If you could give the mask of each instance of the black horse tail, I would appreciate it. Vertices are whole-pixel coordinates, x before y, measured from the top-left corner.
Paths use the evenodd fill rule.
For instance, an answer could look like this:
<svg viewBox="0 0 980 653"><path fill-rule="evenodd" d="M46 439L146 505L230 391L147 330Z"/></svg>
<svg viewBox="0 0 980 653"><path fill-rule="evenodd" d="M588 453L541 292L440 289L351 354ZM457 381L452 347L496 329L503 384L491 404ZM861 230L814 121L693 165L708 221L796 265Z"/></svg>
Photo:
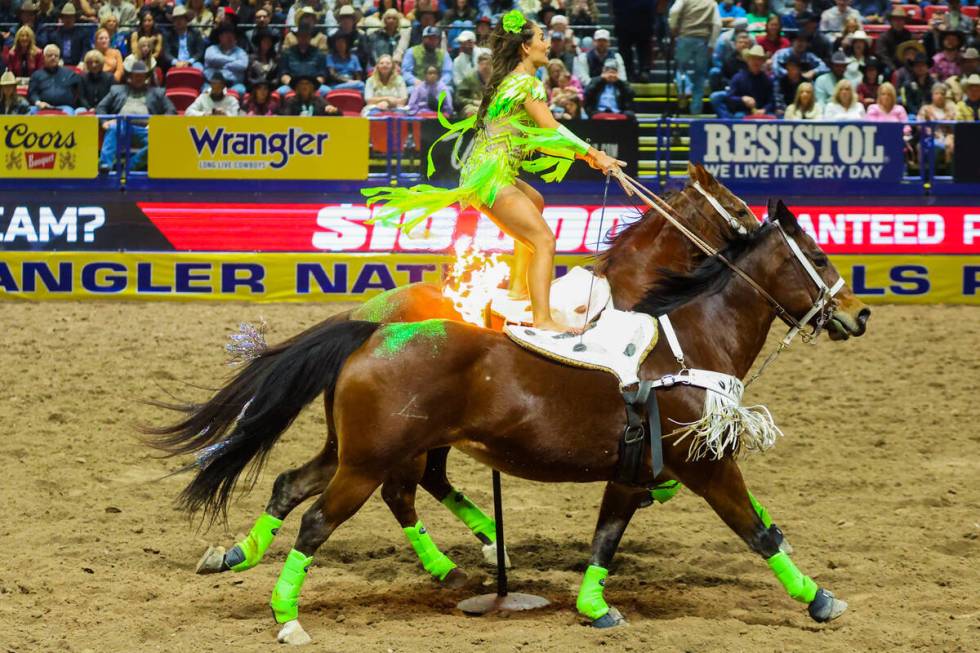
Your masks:
<svg viewBox="0 0 980 653"><path fill-rule="evenodd" d="M212 524L218 517L225 518L229 501L240 476L249 463L254 463L248 476L249 488L253 485L271 449L304 407L323 392L332 395L340 372L346 360L381 326L377 323L348 320L328 320L276 346L268 348L250 362L206 403L197 405L154 404L185 413L185 419L168 426L144 429L151 437L149 444L172 455L197 453L197 461L178 471L197 470L196 476L182 492L177 501L178 506L192 514L202 510L207 521Z"/></svg>

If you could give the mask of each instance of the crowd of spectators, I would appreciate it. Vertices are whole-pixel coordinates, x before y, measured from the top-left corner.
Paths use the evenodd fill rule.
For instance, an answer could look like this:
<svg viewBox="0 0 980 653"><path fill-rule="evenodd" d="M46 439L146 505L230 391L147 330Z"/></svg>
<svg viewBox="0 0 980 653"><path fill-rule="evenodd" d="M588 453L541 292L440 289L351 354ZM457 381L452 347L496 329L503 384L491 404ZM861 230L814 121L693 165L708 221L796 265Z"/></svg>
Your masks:
<svg viewBox="0 0 980 653"><path fill-rule="evenodd" d="M162 90L161 112L185 112L189 115L331 115L349 112L350 105L334 106L335 91L346 91L360 97L360 112L366 115L381 112L435 113L464 117L477 112L490 71L488 41L492 29L502 14L516 7L541 24L550 43L549 65L540 71L554 115L562 119L585 118L596 113L631 114L634 93L627 79L627 69L645 79L651 63L650 38L627 21L618 21L630 52L627 62L610 44L610 31L598 27L599 16L594 0L175 0L146 0L140 5L121 0L0 0L0 72L9 72L7 86L19 87L26 102L5 103L0 110L22 112L101 112L111 88L133 89L130 78L139 63L146 69L145 87ZM174 92L171 71L192 68L201 72L196 100ZM633 4L616 0L622 12L628 12Z"/></svg>
<svg viewBox="0 0 980 653"><path fill-rule="evenodd" d="M618 50L608 29L602 27L594 0L145 0L137 6L130 0L0 0L0 114L49 112L135 115L185 112L189 115L317 115L403 113L468 117L478 110L490 71L489 34L502 14L516 7L542 25L549 48L549 63L539 71L553 115L564 121L602 114L631 114L634 108L633 82L648 82L655 52L667 57L666 41L654 37L671 31L679 108L692 114L702 114L704 97L719 117L852 121L978 120L980 116L980 27L973 11L954 0L918 5L894 4L889 0L609 0ZM937 127L927 137L948 159L953 145L949 128ZM197 80L189 98L169 82L178 77Z"/></svg>

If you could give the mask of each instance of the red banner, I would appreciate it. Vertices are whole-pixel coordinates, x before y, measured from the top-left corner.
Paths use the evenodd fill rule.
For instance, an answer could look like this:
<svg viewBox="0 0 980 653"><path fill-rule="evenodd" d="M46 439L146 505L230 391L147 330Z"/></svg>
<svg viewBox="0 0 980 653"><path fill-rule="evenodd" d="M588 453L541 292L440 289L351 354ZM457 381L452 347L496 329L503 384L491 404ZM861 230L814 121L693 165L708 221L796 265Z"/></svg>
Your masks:
<svg viewBox="0 0 980 653"><path fill-rule="evenodd" d="M511 250L512 242L489 219L474 210L443 209L409 234L390 226L366 224L374 212L363 204L220 204L139 202L139 207L175 249L187 251L398 252L445 252L460 236L473 236L476 246L486 250ZM980 207L841 206L797 205L791 207L804 227L829 254L980 254ZM638 210L631 206L608 206L603 217L601 207L594 205L555 205L545 208L544 217L556 234L558 253L586 253L605 248L605 242L616 230L638 218ZM766 207L752 206L752 210L761 218Z"/></svg>

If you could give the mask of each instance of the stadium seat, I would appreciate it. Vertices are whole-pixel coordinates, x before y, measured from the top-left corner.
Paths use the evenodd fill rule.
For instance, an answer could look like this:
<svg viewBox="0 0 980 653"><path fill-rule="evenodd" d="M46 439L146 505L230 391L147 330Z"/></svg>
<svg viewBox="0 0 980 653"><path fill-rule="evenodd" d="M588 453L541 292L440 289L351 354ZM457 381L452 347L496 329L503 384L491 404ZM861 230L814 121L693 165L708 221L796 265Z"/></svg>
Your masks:
<svg viewBox="0 0 980 653"><path fill-rule="evenodd" d="M227 89L226 90L226 94L233 97L241 103L241 98L239 94L236 90L229 88Z"/></svg>
<svg viewBox="0 0 980 653"><path fill-rule="evenodd" d="M929 26L925 24L906 24L906 29L914 35L922 35L929 31Z"/></svg>
<svg viewBox="0 0 980 653"><path fill-rule="evenodd" d="M599 112L592 115L590 119L597 120L626 120L627 116L623 114L617 113L603 112Z"/></svg>
<svg viewBox="0 0 980 653"><path fill-rule="evenodd" d="M329 103L337 107L345 115L359 115L365 104L363 97L359 91L346 89L339 89L328 92L325 99Z"/></svg>
<svg viewBox="0 0 980 653"><path fill-rule="evenodd" d="M189 89L199 93L205 82L205 78L203 72L193 67L185 67L183 68L171 68L166 75L165 81L167 89Z"/></svg>
<svg viewBox="0 0 980 653"><path fill-rule="evenodd" d="M776 120L779 118L773 115L767 114L748 114L744 116L744 119L749 120Z"/></svg>
<svg viewBox="0 0 980 653"><path fill-rule="evenodd" d="M972 19L975 21L980 17L980 6L975 5L971 6L961 6L961 12L963 15Z"/></svg>
<svg viewBox="0 0 980 653"><path fill-rule="evenodd" d="M890 29L890 25L886 24L872 24L868 23L868 24L863 25L863 30L868 34L872 36L879 35L885 32Z"/></svg>
<svg viewBox="0 0 980 653"><path fill-rule="evenodd" d="M25 85L19 85L16 89L17 94L21 96L26 98L28 95L29 87Z"/></svg>
<svg viewBox="0 0 980 653"><path fill-rule="evenodd" d="M173 104L176 110L180 112L184 111L192 104L199 94L199 90L192 90L184 88L167 89L166 95Z"/></svg>
<svg viewBox="0 0 980 653"><path fill-rule="evenodd" d="M52 116L62 116L66 115L62 110L55 108L50 108L46 109L41 109L34 115L45 116L45 115Z"/></svg>
<svg viewBox="0 0 980 653"><path fill-rule="evenodd" d="M947 13L949 9L947 5L927 5L923 11L924 19L926 23L930 22L934 15Z"/></svg>
<svg viewBox="0 0 980 653"><path fill-rule="evenodd" d="M923 12L921 6L914 4L900 4L896 6L904 11L910 22L917 23L923 23Z"/></svg>

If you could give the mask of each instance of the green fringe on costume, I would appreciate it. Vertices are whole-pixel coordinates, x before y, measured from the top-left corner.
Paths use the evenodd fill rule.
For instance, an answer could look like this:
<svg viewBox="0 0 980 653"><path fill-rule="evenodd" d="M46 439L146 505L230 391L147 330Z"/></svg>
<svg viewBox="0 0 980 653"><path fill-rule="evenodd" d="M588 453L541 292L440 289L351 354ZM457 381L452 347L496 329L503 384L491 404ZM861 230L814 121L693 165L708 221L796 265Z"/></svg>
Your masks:
<svg viewBox="0 0 980 653"><path fill-rule="evenodd" d="M564 178L581 148L581 141L573 142L557 129L537 127L523 106L529 99L543 101L547 99L542 82L532 75L516 72L503 80L488 108L484 125L474 137L473 145L460 173L460 185L455 188L443 188L425 184L408 187L378 187L362 189L368 205L383 203L385 207L370 221L401 228L408 232L438 210L457 203L461 206L492 207L499 189L513 184L519 170L538 173L545 182L559 182ZM453 123L444 118L441 110L444 97L440 95L438 119L447 132L433 143L427 155L427 174L431 177L435 170L431 150L441 141L453 135L458 135L453 155L457 161L463 134L476 126L476 116ZM529 155L538 149L546 155L527 161ZM407 214L404 224L398 225L402 214Z"/></svg>

